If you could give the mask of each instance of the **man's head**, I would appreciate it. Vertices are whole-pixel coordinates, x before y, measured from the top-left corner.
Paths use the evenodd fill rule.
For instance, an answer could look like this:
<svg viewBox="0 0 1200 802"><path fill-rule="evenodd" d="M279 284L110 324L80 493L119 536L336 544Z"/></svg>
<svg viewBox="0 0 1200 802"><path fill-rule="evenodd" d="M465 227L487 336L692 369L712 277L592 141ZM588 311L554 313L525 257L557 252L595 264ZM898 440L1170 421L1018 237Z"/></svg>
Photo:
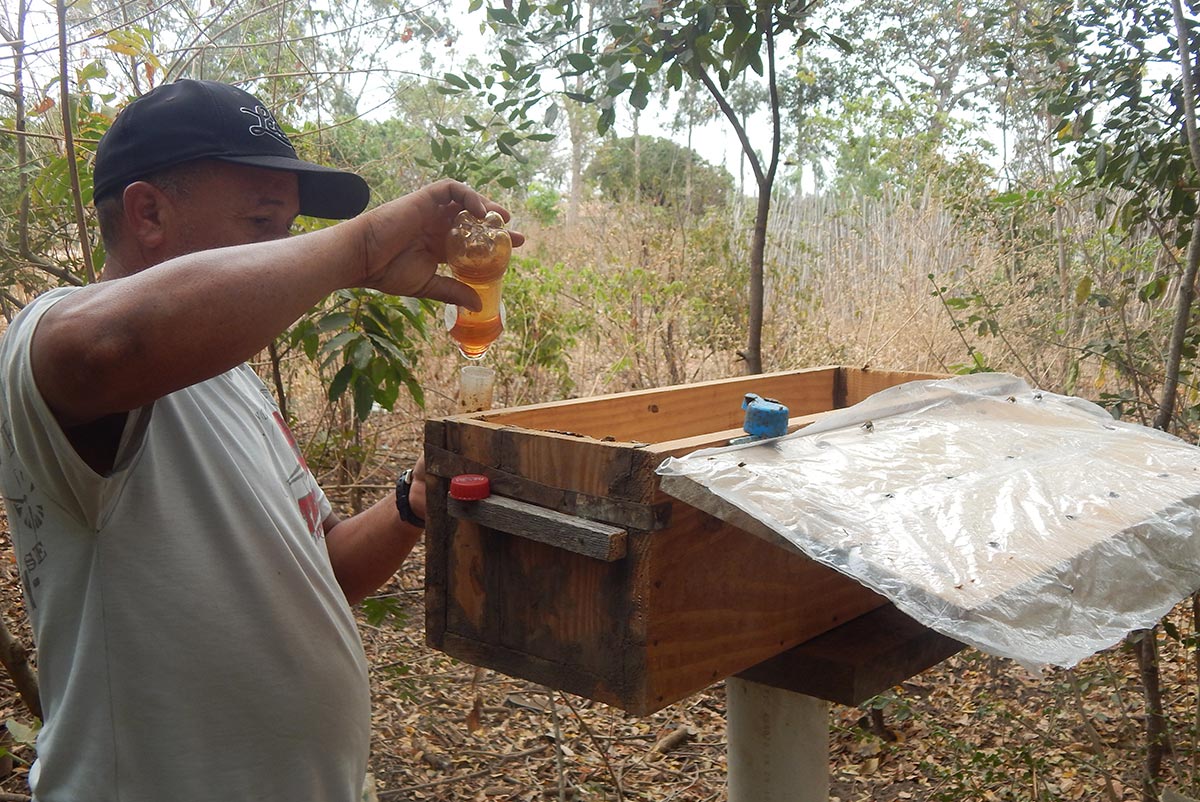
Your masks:
<svg viewBox="0 0 1200 802"><path fill-rule="evenodd" d="M154 89L130 103L119 115L98 144L94 175L94 199L99 213L102 235L109 246L116 244L126 188L138 182L148 182L171 194L187 193L199 174L210 174L220 164L257 168L238 174L270 176L261 170L284 171L296 176L300 214L337 219L353 217L364 209L370 196L366 182L357 175L300 160L285 133L279 127L271 112L255 97L235 87L215 82L184 79Z"/></svg>

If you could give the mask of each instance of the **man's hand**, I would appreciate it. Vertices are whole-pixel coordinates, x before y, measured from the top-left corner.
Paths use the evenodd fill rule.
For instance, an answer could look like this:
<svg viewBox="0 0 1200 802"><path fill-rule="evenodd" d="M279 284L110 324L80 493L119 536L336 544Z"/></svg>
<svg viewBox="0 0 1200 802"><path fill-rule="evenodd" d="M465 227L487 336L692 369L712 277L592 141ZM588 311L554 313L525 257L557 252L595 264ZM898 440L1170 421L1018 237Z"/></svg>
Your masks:
<svg viewBox="0 0 1200 802"><path fill-rule="evenodd" d="M445 259L445 239L458 213L464 209L481 219L490 211L497 211L506 222L511 218L507 210L460 182L444 180L418 190L364 214L359 219L364 225L364 285L390 294L431 299L464 306L476 311L480 308L478 296L472 289L451 277L437 274L437 268ZM516 232L510 232L514 248L524 242L524 237Z"/></svg>
<svg viewBox="0 0 1200 802"><path fill-rule="evenodd" d="M427 520L426 497L426 479L425 460L423 455L418 458L412 473L412 484L409 491L408 499L410 508L415 515L423 520Z"/></svg>

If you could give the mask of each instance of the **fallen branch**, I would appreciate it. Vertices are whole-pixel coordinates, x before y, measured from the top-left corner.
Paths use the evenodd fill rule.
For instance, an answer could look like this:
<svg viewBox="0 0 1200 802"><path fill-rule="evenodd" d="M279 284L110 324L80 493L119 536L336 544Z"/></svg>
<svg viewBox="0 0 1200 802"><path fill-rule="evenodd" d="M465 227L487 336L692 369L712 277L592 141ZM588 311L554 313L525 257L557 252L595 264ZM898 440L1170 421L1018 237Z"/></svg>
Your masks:
<svg viewBox="0 0 1200 802"><path fill-rule="evenodd" d="M21 698L30 714L39 720L44 720L40 698L39 684L36 673L29 661L27 651L23 644L12 634L3 618L0 618L0 660L13 682Z"/></svg>
<svg viewBox="0 0 1200 802"><path fill-rule="evenodd" d="M651 754L664 754L671 751L688 742L696 733L695 729L687 725L681 725L671 732L657 741L651 750Z"/></svg>

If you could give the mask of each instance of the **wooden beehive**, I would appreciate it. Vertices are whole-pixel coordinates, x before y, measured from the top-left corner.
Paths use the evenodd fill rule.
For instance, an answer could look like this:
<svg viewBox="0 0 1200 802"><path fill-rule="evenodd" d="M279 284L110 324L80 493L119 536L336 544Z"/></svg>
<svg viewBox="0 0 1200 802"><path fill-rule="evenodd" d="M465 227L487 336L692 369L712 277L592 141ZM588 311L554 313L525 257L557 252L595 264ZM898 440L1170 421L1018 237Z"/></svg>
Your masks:
<svg viewBox="0 0 1200 802"><path fill-rule="evenodd" d="M920 374L826 367L446 417L427 423L425 450L429 480L427 542L426 634L429 645L460 659L610 704L636 714L646 714L796 647L884 605L884 599L843 575L672 499L660 491L655 468L665 459L741 436L743 395L752 392L788 405L793 429L889 386L930 376ZM491 479L493 499L486 504L447 500L449 479L463 473L483 473Z"/></svg>

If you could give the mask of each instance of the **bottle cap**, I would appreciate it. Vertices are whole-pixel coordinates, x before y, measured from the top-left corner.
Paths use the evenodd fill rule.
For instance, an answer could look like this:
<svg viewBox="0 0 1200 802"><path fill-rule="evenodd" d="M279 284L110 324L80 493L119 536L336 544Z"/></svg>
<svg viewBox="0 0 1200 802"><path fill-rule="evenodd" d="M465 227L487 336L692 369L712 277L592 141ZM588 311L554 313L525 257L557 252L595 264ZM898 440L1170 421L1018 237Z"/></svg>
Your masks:
<svg viewBox="0 0 1200 802"><path fill-rule="evenodd" d="M456 476L451 479L449 493L450 497L459 500L481 500L490 496L490 481L486 476L477 474L465 474Z"/></svg>

